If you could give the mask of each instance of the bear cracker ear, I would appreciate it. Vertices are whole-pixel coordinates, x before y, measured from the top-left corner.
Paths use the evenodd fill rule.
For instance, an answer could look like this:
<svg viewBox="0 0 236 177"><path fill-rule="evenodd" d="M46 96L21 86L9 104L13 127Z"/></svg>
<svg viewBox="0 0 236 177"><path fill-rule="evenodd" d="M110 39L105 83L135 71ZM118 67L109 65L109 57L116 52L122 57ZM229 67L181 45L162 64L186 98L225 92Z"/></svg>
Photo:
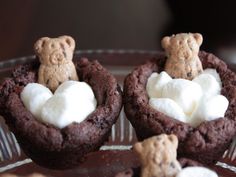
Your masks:
<svg viewBox="0 0 236 177"><path fill-rule="evenodd" d="M73 51L75 48L75 40L70 36L60 36L59 38L64 40Z"/></svg>
<svg viewBox="0 0 236 177"><path fill-rule="evenodd" d="M135 143L133 146L133 148L137 153L141 153L143 148L142 143L141 142L137 142L139 143Z"/></svg>
<svg viewBox="0 0 236 177"><path fill-rule="evenodd" d="M170 38L171 37L167 36L163 38L161 42L162 47L165 49L167 49L169 46L170 42Z"/></svg>
<svg viewBox="0 0 236 177"><path fill-rule="evenodd" d="M177 139L176 135L172 134L170 135L168 135L169 140L173 143L173 145L177 150L178 144L178 137Z"/></svg>
<svg viewBox="0 0 236 177"><path fill-rule="evenodd" d="M38 39L34 45L34 50L37 55L39 55L41 52L44 46L45 42L49 40L51 38L45 37L40 38L39 41Z"/></svg>
<svg viewBox="0 0 236 177"><path fill-rule="evenodd" d="M201 34L199 33L194 33L193 36L199 46L202 44L203 40L203 38Z"/></svg>

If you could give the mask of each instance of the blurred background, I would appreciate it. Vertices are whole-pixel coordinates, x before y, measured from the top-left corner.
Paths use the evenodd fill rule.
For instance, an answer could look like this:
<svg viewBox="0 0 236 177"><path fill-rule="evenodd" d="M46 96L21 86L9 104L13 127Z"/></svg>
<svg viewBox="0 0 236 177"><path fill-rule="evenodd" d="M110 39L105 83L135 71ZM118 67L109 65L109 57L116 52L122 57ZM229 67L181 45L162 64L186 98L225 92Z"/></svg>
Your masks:
<svg viewBox="0 0 236 177"><path fill-rule="evenodd" d="M65 1L47 0L2 0L0 3L0 60L5 60L10 58L24 56L33 54L33 44L39 38L44 36L55 37L66 34L70 35L76 39L77 49L130 49L157 50L161 50L160 41L163 36L181 32L201 32L204 38L204 42L201 49L214 53L231 64L236 62L236 21L235 23L236 12L235 7L236 1L209 1L197 0L199 1L175 0L101 0L97 1L93 0L69 0Z"/></svg>

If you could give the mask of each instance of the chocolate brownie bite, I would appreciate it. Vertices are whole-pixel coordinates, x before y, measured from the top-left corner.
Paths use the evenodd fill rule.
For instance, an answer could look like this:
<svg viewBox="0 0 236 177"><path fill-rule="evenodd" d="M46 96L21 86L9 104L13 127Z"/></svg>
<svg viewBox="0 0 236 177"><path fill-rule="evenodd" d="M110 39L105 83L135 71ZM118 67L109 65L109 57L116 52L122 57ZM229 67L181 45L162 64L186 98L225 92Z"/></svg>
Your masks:
<svg viewBox="0 0 236 177"><path fill-rule="evenodd" d="M183 122L165 114L153 108L149 104L149 98L146 89L147 81L151 74L155 72L159 73L164 71L167 58L166 54L164 52L160 52L156 57L137 67L125 78L124 87L124 94L123 98L124 104L124 109L127 117L135 129L138 139L143 140L154 135L158 135L163 133L170 134L174 134L179 138L178 157L186 157L200 162L206 164L213 164L221 157L230 144L236 133L236 74L229 69L225 63L213 54L202 51L199 51L198 56L202 64L203 69L210 68L216 69L221 79L222 85L221 94L227 98L229 102L229 104L224 116L214 120L201 122L199 125L195 127L190 125L189 123ZM185 77L188 77L187 73Z"/></svg>
<svg viewBox="0 0 236 177"><path fill-rule="evenodd" d="M66 169L75 167L81 163L82 163L88 153L98 150L108 139L112 126L116 121L119 115L122 105L122 101L121 90L114 76L107 71L98 61L90 61L85 58L81 59L76 59L75 68L80 80L90 85L97 101L96 109L89 114L82 122L73 122L61 128L49 123L41 121L34 116L24 105L21 99L22 90L30 83L37 83L38 79L38 72L40 64L37 59L31 63L19 66L13 71L12 76L4 80L0 87L0 112L10 129L14 134L24 153L36 163L47 168L58 169Z"/></svg>

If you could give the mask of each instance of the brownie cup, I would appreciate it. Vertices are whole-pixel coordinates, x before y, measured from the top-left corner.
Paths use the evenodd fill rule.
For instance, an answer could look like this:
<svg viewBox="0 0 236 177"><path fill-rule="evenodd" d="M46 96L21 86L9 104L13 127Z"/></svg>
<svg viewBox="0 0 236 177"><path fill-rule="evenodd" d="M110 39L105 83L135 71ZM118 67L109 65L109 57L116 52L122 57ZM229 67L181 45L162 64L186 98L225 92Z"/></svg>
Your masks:
<svg viewBox="0 0 236 177"><path fill-rule="evenodd" d="M223 154L230 144L236 133L236 74L230 70L224 62L212 54L202 51L199 52L199 57L202 63L204 69L209 68L215 68L219 74L222 81L222 87L221 94L225 96L229 101L229 105L224 117L211 121L201 123L198 127L194 128L188 124L181 122L162 113L152 108L148 103L149 99L146 90L146 86L148 78L154 71L159 73L164 70L164 67L166 60L165 54L160 52L156 57L139 66L130 74L125 78L124 87L124 94L123 98L125 114L135 129L138 139L141 141L146 138L164 133L177 135L179 140L178 157L185 157L190 158L205 164L211 164L216 162Z"/></svg>
<svg viewBox="0 0 236 177"><path fill-rule="evenodd" d="M130 168L121 172L118 173L114 176L117 177L140 177L141 169L140 167L135 167L137 168ZM192 160L190 159L182 158L178 160L180 161L179 162L182 168L193 166L204 166L200 163Z"/></svg>
<svg viewBox="0 0 236 177"><path fill-rule="evenodd" d="M0 113L4 118L11 131L15 134L17 140L25 154L38 164L45 167L55 169L63 169L72 168L78 165L84 160L86 155L90 152L98 150L103 143L108 140L112 126L116 121L122 106L122 101L121 90L114 76L112 75L96 61L90 61L84 58L83 59L77 60L76 67L77 72L81 81L88 83L92 88L97 100L97 109L89 115L85 120L80 123L73 123L62 129L57 128L51 125L40 122L26 109L21 100L20 95L21 91L28 83L37 82L39 63L35 61L29 64L18 66L13 72L11 78L6 78L0 86Z"/></svg>
<svg viewBox="0 0 236 177"><path fill-rule="evenodd" d="M23 175L18 175L7 173L0 175L0 177L47 177L45 175L37 173L29 174L31 175L27 175L21 176Z"/></svg>

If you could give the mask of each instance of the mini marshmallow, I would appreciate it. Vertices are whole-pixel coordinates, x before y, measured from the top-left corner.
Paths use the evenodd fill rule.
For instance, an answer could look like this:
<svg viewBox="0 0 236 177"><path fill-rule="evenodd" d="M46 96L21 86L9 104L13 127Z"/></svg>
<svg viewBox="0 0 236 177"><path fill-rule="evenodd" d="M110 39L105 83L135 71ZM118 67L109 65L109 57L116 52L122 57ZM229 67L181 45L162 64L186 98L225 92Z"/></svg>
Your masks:
<svg viewBox="0 0 236 177"><path fill-rule="evenodd" d="M77 104L70 104L69 99L64 95L55 95L50 99L49 99L43 107L42 110L41 114L41 118L43 122L51 124L59 128L64 128L64 126L71 123L74 118L75 117L70 117L77 115L76 112L75 105Z"/></svg>
<svg viewBox="0 0 236 177"><path fill-rule="evenodd" d="M88 99L89 100L96 101L93 91L89 85L85 82L71 81L66 81L58 87L54 94L55 95L62 94L66 94L68 96L75 97L86 100Z"/></svg>
<svg viewBox="0 0 236 177"><path fill-rule="evenodd" d="M151 98L149 101L149 105L153 108L171 117L183 122L187 122L186 116L185 115L181 107L174 101L168 98Z"/></svg>
<svg viewBox="0 0 236 177"><path fill-rule="evenodd" d="M219 75L216 70L217 69L208 68L206 69L201 73L204 74L209 74L213 76L219 84L220 86L221 87L222 87L222 83Z"/></svg>
<svg viewBox="0 0 236 177"><path fill-rule="evenodd" d="M156 73L152 73L150 77L148 79L146 88L149 98L160 98L161 96L162 91L162 87L170 81L173 79L164 71L163 70L160 74Z"/></svg>
<svg viewBox="0 0 236 177"><path fill-rule="evenodd" d="M41 111L42 107L50 97L52 97L53 94L52 93L49 89L40 84L36 83L30 83L25 86L21 93L21 99L26 108L38 119L40 119Z"/></svg>
<svg viewBox="0 0 236 177"><path fill-rule="evenodd" d="M185 168L184 168L178 173L176 177L218 177L218 175L213 171L207 168L203 167L187 167Z"/></svg>
<svg viewBox="0 0 236 177"><path fill-rule="evenodd" d="M210 74L200 74L200 75L193 79L193 83L194 82L198 83L201 87L204 95L204 97L210 97L214 95L220 94L221 88L221 87L218 81Z"/></svg>
<svg viewBox="0 0 236 177"><path fill-rule="evenodd" d="M174 79L172 80L163 86L162 91L162 97L165 98L169 98L175 101L183 110L185 114L189 115L193 112L197 105L202 95L202 90L200 86L196 83L188 80L182 79Z"/></svg>
<svg viewBox="0 0 236 177"><path fill-rule="evenodd" d="M72 123L73 122L81 123L88 115L96 109L96 105L91 102L92 101L82 99L81 101L80 98L75 96L74 98L66 95L67 94L58 94L56 95L55 95L46 102L42 109L41 118L43 122L49 123L59 128L63 128Z"/></svg>
<svg viewBox="0 0 236 177"><path fill-rule="evenodd" d="M199 104L197 108L192 115L193 116L189 119L189 123L193 126L195 127L198 126L201 122L205 121L209 121L217 119L221 117L224 117L224 115L228 107L229 102L225 96L221 95L215 95L215 96L208 98L203 98Z"/></svg>

